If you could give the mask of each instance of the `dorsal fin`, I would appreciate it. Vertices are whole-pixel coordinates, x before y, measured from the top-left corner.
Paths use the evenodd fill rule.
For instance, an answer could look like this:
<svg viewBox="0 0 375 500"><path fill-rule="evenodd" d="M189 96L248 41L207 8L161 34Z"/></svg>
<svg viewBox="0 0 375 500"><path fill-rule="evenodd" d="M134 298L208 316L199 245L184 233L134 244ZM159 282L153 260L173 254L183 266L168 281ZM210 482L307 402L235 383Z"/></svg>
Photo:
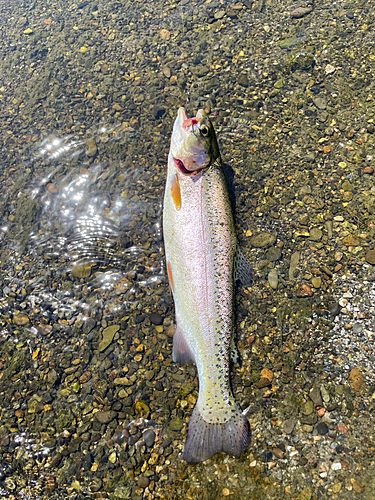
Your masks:
<svg viewBox="0 0 375 500"><path fill-rule="evenodd" d="M242 286L246 287L250 285L253 279L253 274L254 276L253 270L251 266L246 259L237 242L234 270L235 268L234 277L235 281L241 281Z"/></svg>

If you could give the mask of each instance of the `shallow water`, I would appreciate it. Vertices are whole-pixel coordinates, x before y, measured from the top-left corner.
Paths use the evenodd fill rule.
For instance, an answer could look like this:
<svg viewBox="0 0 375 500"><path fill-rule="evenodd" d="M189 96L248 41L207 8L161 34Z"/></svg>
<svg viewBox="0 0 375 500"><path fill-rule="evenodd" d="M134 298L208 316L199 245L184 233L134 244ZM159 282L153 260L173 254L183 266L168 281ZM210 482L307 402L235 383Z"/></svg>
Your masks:
<svg viewBox="0 0 375 500"><path fill-rule="evenodd" d="M374 7L371 1L308 2L283 0L170 2L118 1L0 2L0 179L0 497L8 499L155 498L310 499L373 498L375 381L374 376L375 219L374 134L375 88ZM232 368L231 378L235 396L248 417L253 439L241 460L219 454L201 465L189 466L180 460L186 424L197 397L198 382L194 367L171 363L174 310L166 279L161 226L162 201L170 136L177 109L183 104L191 116L201 107L209 107L233 193L239 241L256 274L252 287L238 290L236 336L243 364ZM269 237L260 242L254 238L266 233Z"/></svg>

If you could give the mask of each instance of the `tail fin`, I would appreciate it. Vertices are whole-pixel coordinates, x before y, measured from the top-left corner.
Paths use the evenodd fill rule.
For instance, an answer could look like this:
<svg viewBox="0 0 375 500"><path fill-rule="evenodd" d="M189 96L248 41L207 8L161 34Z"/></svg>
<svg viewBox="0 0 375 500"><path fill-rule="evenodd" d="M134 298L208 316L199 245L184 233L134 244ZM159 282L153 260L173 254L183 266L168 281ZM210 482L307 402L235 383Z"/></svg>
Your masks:
<svg viewBox="0 0 375 500"><path fill-rule="evenodd" d="M192 463L198 463L206 460L216 453L223 451L236 457L240 456L247 445L249 439L250 433L248 421L239 408L230 420L224 423L211 423L205 421L197 409L195 409L187 425L186 440L182 457L185 462Z"/></svg>

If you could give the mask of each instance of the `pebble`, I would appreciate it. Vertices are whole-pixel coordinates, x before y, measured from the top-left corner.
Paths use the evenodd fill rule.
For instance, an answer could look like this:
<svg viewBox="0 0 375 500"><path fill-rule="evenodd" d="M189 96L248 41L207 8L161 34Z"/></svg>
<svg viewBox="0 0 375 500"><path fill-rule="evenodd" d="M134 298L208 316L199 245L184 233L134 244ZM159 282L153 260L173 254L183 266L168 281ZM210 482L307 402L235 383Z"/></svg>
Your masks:
<svg viewBox="0 0 375 500"><path fill-rule="evenodd" d="M169 428L173 431L179 431L183 428L184 424L181 418L177 417L172 419L171 419L169 423Z"/></svg>
<svg viewBox="0 0 375 500"><path fill-rule="evenodd" d="M290 418L286 420L285 420L283 424L283 429L286 434L290 434L292 433L296 423L296 421L294 418Z"/></svg>
<svg viewBox="0 0 375 500"><path fill-rule="evenodd" d="M159 33L161 38L166 41L170 40L170 36L171 36L169 31L166 29L161 29Z"/></svg>
<svg viewBox="0 0 375 500"><path fill-rule="evenodd" d="M372 175L374 172L374 168L370 166L366 166L368 167L363 168L362 173L368 175Z"/></svg>
<svg viewBox="0 0 375 500"><path fill-rule="evenodd" d="M315 241L320 241L323 235L322 230L318 228L312 228L310 231L310 237L309 235L310 240Z"/></svg>
<svg viewBox="0 0 375 500"><path fill-rule="evenodd" d="M283 459L284 458L284 454L282 450L281 449L277 447L273 447L271 450L273 455L277 458L279 459Z"/></svg>
<svg viewBox="0 0 375 500"><path fill-rule="evenodd" d="M154 445L155 439L155 434L153 430L149 429L147 429L143 434L143 438L147 446L150 448Z"/></svg>
<svg viewBox="0 0 375 500"><path fill-rule="evenodd" d="M99 344L98 348L99 352L103 351L111 344L114 337L116 333L120 328L120 326L118 325L111 325L103 330L102 335L102 339Z"/></svg>
<svg viewBox="0 0 375 500"><path fill-rule="evenodd" d="M275 268L271 270L268 275L268 282L272 289L276 290L278 286L278 270Z"/></svg>
<svg viewBox="0 0 375 500"><path fill-rule="evenodd" d="M299 7L295 9L290 13L290 14L292 18L297 18L295 19L301 18L308 14L312 11L312 8L310 7Z"/></svg>
<svg viewBox="0 0 375 500"><path fill-rule="evenodd" d="M80 376L79 381L82 385L83 384L87 382L91 379L91 375L92 376L90 371L86 371Z"/></svg>
<svg viewBox="0 0 375 500"><path fill-rule="evenodd" d="M296 293L297 297L301 297L299 298L311 296L313 295L313 292L311 288L307 284L303 284L299 286L298 287Z"/></svg>
<svg viewBox="0 0 375 500"><path fill-rule="evenodd" d="M344 238L343 239L342 241L343 245L348 246L358 246L360 242L360 240L356 235L350 234Z"/></svg>
<svg viewBox="0 0 375 500"><path fill-rule="evenodd" d="M59 191L58 187L57 185L52 183L48 183L46 187L47 187L48 191L53 194L57 194Z"/></svg>
<svg viewBox="0 0 375 500"><path fill-rule="evenodd" d="M317 97L313 99L313 102L318 109L322 110L326 109L327 103L326 99L322 97Z"/></svg>
<svg viewBox="0 0 375 500"><path fill-rule="evenodd" d="M89 138L88 140L87 138L86 145L87 149L86 150L86 155L91 158L95 157L97 155L98 149L95 141L93 138Z"/></svg>
<svg viewBox="0 0 375 500"><path fill-rule="evenodd" d="M303 426L302 424L302 430L307 433L312 433L313 431L313 426L308 424L304 424Z"/></svg>
<svg viewBox="0 0 375 500"><path fill-rule="evenodd" d="M147 477L141 476L139 477L138 478L138 482L137 480L138 487L143 488L147 488L150 482L150 481Z"/></svg>
<svg viewBox="0 0 375 500"><path fill-rule="evenodd" d="M108 410L110 411L99 411L94 414L95 419L102 424L105 424L110 422L116 418L117 414L118 413L112 410Z"/></svg>
<svg viewBox="0 0 375 500"><path fill-rule="evenodd" d="M86 334L90 333L95 326L96 325L96 321L95 320L91 318L87 318L87 319L83 324L83 332Z"/></svg>
<svg viewBox="0 0 375 500"><path fill-rule="evenodd" d="M270 247L266 252L265 257L267 261L273 262L277 261L281 258L282 252L280 248L278 247Z"/></svg>
<svg viewBox="0 0 375 500"><path fill-rule="evenodd" d="M310 398L313 402L315 406L321 406L323 402L319 388L315 387L309 392L309 396Z"/></svg>
<svg viewBox="0 0 375 500"><path fill-rule="evenodd" d="M319 435L323 435L327 434L329 429L328 428L327 424L324 422L319 422L316 426L317 431Z"/></svg>
<svg viewBox="0 0 375 500"><path fill-rule="evenodd" d="M312 277L311 283L314 288L320 288L322 284L322 281L320 277L314 277L313 279Z"/></svg>
<svg viewBox="0 0 375 500"><path fill-rule="evenodd" d="M305 415L307 416L311 414L314 410L314 404L313 402L309 400L310 401L305 402L301 408L301 412Z"/></svg>
<svg viewBox="0 0 375 500"><path fill-rule="evenodd" d="M295 252L291 255L289 271L289 281L292 281L294 278L294 272L299 262L300 256L300 252L296 251L298 252Z"/></svg>
<svg viewBox="0 0 375 500"><path fill-rule="evenodd" d="M223 18L225 16L225 12L224 10L220 10L216 12L215 11L214 18L218 20Z"/></svg>
<svg viewBox="0 0 375 500"><path fill-rule="evenodd" d="M372 249L366 252L365 258L366 262L367 262L372 265L375 265L375 249Z"/></svg>
<svg viewBox="0 0 375 500"><path fill-rule="evenodd" d="M162 325L163 323L163 318L160 314L156 313L151 313L149 317L152 324L157 325Z"/></svg>
<svg viewBox="0 0 375 500"><path fill-rule="evenodd" d="M13 318L13 323L18 326L24 326L29 323L30 319L29 318L26 314L20 313L22 314L15 315Z"/></svg>
<svg viewBox="0 0 375 500"><path fill-rule="evenodd" d="M84 264L80 264L74 265L71 269L71 274L76 277L79 278L86 278L90 276L91 274L92 269L92 265L91 264L83 263Z"/></svg>
<svg viewBox="0 0 375 500"><path fill-rule="evenodd" d="M257 248L261 248L273 245L275 243L276 239L276 235L274 234L264 232L259 234L258 234L250 238L250 243L253 247Z"/></svg>

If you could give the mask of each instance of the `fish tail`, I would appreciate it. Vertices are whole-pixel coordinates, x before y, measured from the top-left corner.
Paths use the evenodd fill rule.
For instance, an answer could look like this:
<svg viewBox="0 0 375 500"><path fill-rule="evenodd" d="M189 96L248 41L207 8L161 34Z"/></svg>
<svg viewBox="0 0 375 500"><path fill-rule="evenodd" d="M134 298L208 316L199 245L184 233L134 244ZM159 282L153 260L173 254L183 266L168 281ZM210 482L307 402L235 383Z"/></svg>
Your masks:
<svg viewBox="0 0 375 500"><path fill-rule="evenodd" d="M248 444L250 433L249 424L247 419L239 408L228 421L224 423L213 423L205 421L199 411L195 409L187 425L186 438L182 459L188 463L195 463L202 462L206 460L216 453L223 451L236 457L240 456Z"/></svg>

